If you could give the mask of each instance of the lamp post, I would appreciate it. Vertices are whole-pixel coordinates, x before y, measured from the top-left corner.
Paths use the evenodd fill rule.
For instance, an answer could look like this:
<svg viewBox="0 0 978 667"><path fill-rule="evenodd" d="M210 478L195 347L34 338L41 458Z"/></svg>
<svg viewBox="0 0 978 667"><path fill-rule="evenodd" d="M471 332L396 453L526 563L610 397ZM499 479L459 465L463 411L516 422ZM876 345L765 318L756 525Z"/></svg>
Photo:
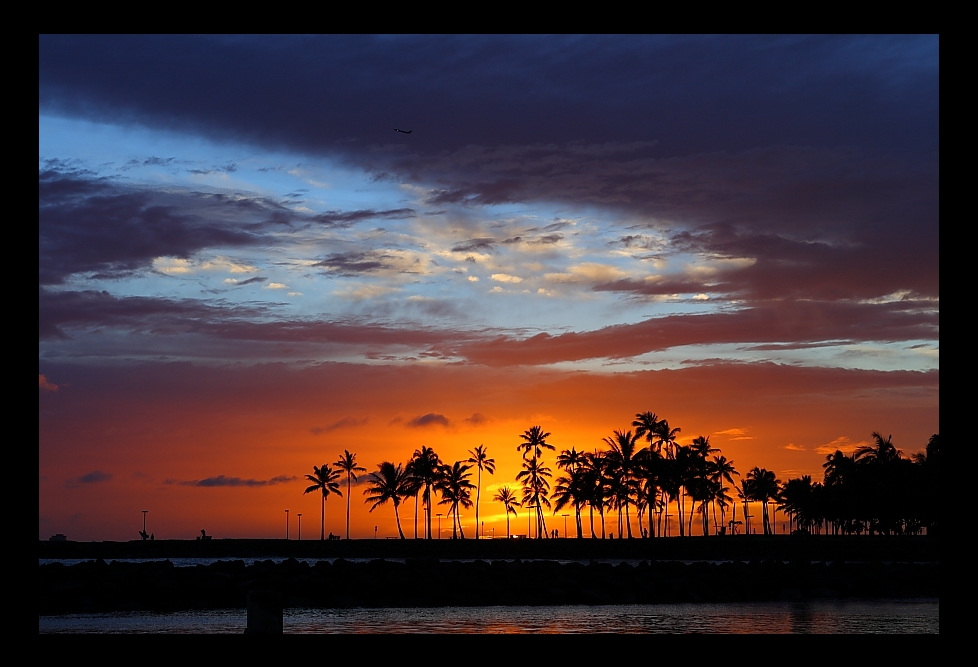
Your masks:
<svg viewBox="0 0 978 667"><path fill-rule="evenodd" d="M301 519L302 513L297 513L298 521L298 540L301 541Z"/></svg>
<svg viewBox="0 0 978 667"><path fill-rule="evenodd" d="M146 517L148 510L142 510L143 518L143 532L145 535L146 531Z"/></svg>
<svg viewBox="0 0 978 667"><path fill-rule="evenodd" d="M285 509L286 519L286 538L288 541L289 537L289 509Z"/></svg>

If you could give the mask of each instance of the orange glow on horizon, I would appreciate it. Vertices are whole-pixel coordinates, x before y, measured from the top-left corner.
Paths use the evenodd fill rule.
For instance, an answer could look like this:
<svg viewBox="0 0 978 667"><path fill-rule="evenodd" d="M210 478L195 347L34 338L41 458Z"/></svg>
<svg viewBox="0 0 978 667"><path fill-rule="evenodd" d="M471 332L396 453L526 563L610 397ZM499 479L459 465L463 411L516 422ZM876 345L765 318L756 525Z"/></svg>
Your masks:
<svg viewBox="0 0 978 667"><path fill-rule="evenodd" d="M299 372L281 368L222 371L182 368L185 377L167 377L184 391L157 393L154 383L119 389L110 382L90 392L67 389L42 395L40 438L47 443L41 455L39 539L61 532L78 540L138 540L142 509L148 509L148 529L158 538L193 539L202 528L215 538L285 538L285 509L290 509L290 538L298 537L298 513L302 512L302 539L319 538L320 498L303 492L314 465L333 465L347 448L367 470L351 489L351 538L397 536L392 504L370 512L363 495L368 476L384 460L405 464L418 447L431 446L446 464L465 460L474 447L484 444L497 465L495 475L483 474L481 512L487 535L506 536L505 514L491 496L505 483L522 493L515 475L520 471L519 435L532 425L542 425L556 449L543 457L557 479L556 453L572 447L584 452L607 448L601 440L617 429L630 429L636 412L652 409L681 429L680 444L706 434L743 475L755 465L773 470L782 481L805 474L821 480L825 445L863 441L874 428L894 433L894 442L906 453L922 450L930 434L939 431L937 375L910 374L903 380L917 385L912 401L901 387L852 398L853 386L832 388L837 380L817 369L738 367L598 376L529 371L514 385L511 374L456 368L362 368L334 365ZM341 496L330 496L326 503L326 532L345 536L346 478L340 475ZM102 473L86 481L57 457L61 446L84 453L84 468ZM414 537L414 501L409 499L399 509L405 536ZM43 416L56 409L76 415L70 433ZM461 512L465 537L474 537L475 508ZM526 512L511 518L511 533L526 534ZM436 505L433 513L442 512L442 533L451 535L448 505ZM547 517L547 527L565 531L561 514ZM605 518L609 531L617 521L611 513Z"/></svg>

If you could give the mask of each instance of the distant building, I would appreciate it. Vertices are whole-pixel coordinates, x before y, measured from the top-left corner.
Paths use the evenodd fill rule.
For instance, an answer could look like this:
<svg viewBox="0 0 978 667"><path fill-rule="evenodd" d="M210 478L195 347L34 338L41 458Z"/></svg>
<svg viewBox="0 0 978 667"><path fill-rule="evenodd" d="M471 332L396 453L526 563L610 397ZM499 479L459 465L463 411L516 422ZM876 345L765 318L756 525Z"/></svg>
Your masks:
<svg viewBox="0 0 978 667"><path fill-rule="evenodd" d="M67 541L66 535L59 533L50 537L48 541L55 542L63 542Z"/></svg>

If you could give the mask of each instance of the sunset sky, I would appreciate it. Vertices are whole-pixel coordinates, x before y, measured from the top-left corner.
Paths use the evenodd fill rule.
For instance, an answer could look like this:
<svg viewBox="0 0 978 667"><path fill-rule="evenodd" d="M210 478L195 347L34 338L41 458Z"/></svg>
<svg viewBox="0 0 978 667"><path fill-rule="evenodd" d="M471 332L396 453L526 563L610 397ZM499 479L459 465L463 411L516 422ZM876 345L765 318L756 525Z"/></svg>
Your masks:
<svg viewBox="0 0 978 667"><path fill-rule="evenodd" d="M284 537L288 508L293 539L301 511L303 539L319 537L320 497L302 494L314 465L333 464L347 448L369 472L385 459L402 464L423 444L452 464L483 443L497 463L496 475L482 477L485 532L505 533L505 517L491 497L503 483L517 488L519 434L539 424L557 449L591 450L646 410L682 429L680 443L705 435L743 473L760 465L784 480L808 473L820 481L826 454L854 449L879 430L908 455L939 430L939 39L935 36L858 37L436 36L289 37L41 36L39 40L39 539L61 532L75 540L137 540L144 510L155 538ZM352 493L352 538L395 535L393 508L363 505L364 473ZM345 533L345 498L328 498L326 532ZM401 507L406 534L413 536L414 503ZM475 520L470 510L462 519L469 537Z"/></svg>

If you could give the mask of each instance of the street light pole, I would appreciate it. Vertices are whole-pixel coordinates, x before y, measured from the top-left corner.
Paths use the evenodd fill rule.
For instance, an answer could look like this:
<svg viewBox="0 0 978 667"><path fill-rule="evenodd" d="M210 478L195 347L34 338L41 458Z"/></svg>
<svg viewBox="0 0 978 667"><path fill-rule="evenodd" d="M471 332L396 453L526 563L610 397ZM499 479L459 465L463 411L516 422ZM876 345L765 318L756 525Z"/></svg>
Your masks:
<svg viewBox="0 0 978 667"><path fill-rule="evenodd" d="M148 510L142 510L143 518L143 532L145 535L146 531L146 517Z"/></svg>
<svg viewBox="0 0 978 667"><path fill-rule="evenodd" d="M301 541L301 519L302 513L297 513L298 521L298 540Z"/></svg>

